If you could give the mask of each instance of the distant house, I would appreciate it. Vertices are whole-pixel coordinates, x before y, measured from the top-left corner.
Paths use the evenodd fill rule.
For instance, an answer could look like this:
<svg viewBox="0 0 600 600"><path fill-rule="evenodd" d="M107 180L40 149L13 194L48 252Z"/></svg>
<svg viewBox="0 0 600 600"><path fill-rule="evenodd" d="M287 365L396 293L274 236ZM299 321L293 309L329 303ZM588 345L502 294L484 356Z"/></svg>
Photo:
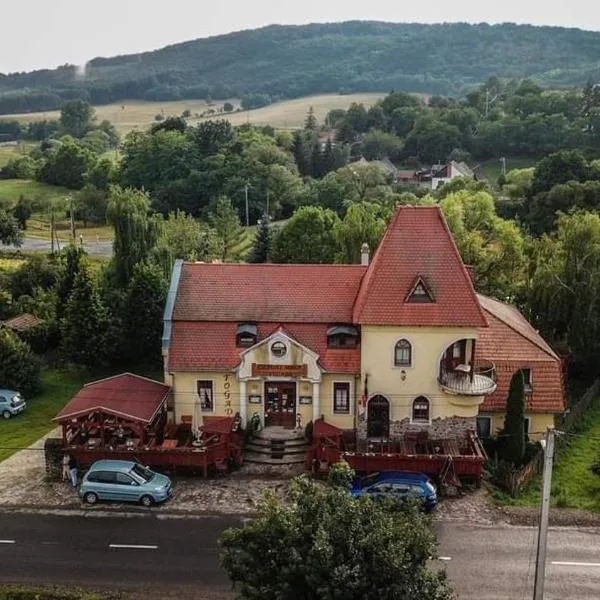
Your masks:
<svg viewBox="0 0 600 600"><path fill-rule="evenodd" d="M356 164L368 166L376 166L390 175L395 178L397 177L398 170L388 157L380 160L373 160L369 161L362 157Z"/></svg>
<svg viewBox="0 0 600 600"><path fill-rule="evenodd" d="M418 183L420 180L418 174L416 170L398 170L396 174L396 181L399 183Z"/></svg>
<svg viewBox="0 0 600 600"><path fill-rule="evenodd" d="M328 143L335 145L336 141L337 132L334 128L333 130L324 130L319 132L317 136L317 141L319 144L322 152L325 149Z"/></svg>
<svg viewBox="0 0 600 600"><path fill-rule="evenodd" d="M455 178L458 177L474 178L474 171L463 162L452 161L444 166L440 165L432 167L431 187L434 190L442 185L451 181Z"/></svg>

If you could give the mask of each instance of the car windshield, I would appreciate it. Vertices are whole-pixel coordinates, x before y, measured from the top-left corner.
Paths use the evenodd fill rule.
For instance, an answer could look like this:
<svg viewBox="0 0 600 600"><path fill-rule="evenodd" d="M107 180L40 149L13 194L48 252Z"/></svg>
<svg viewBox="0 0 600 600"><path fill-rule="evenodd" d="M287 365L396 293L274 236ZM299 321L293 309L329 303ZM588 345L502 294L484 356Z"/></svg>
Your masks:
<svg viewBox="0 0 600 600"><path fill-rule="evenodd" d="M154 474L153 472L140 465L136 464L131 470L132 474L133 473L143 480L143 481L148 482L153 478Z"/></svg>

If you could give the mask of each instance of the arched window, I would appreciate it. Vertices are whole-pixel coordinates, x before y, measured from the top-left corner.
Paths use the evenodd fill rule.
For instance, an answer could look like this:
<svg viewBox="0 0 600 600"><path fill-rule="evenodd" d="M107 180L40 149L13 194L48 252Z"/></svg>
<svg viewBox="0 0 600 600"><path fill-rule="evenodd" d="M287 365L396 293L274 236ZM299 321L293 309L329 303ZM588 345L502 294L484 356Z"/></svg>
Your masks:
<svg viewBox="0 0 600 600"><path fill-rule="evenodd" d="M412 347L410 343L407 339L402 339L396 343L395 348L394 362L395 366L401 366L410 367L412 364Z"/></svg>
<svg viewBox="0 0 600 600"><path fill-rule="evenodd" d="M429 423L430 419L430 403L428 399L422 396L418 396L413 402L412 411L412 422L419 423Z"/></svg>

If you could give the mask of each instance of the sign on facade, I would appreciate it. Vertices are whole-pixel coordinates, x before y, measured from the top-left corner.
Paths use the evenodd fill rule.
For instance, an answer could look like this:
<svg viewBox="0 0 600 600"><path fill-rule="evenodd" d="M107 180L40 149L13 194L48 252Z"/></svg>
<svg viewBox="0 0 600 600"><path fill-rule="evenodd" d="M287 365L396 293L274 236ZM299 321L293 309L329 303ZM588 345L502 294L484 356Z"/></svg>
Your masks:
<svg viewBox="0 0 600 600"><path fill-rule="evenodd" d="M252 363L252 376L274 376L297 377L307 377L307 364L299 365L280 365L260 364Z"/></svg>

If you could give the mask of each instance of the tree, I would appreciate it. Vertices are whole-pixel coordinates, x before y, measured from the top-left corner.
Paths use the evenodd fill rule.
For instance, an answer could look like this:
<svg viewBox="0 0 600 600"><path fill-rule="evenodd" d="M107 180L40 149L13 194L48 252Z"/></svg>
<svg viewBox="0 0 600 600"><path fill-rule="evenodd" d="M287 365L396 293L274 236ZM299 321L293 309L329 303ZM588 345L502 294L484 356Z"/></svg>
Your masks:
<svg viewBox="0 0 600 600"><path fill-rule="evenodd" d="M524 378L523 372L520 370L515 373L511 379L506 407L506 413L504 427L501 434L505 439L501 447L503 447L502 458L507 461L518 467L522 465L525 453L525 401Z"/></svg>
<svg viewBox="0 0 600 600"><path fill-rule="evenodd" d="M292 482L290 504L280 504L273 493L267 493L258 506L258 516L241 528L227 529L221 536L221 562L233 583L239 585L239 598L246 600L319 600L324 598L351 600L400 600L408 598L448 600L454 597L443 572L428 571L428 560L436 554L435 537L426 518L413 506L401 506L393 502L379 502L366 496L353 498L343 484L324 486L303 475ZM341 484L348 480L342 476Z"/></svg>
<svg viewBox="0 0 600 600"><path fill-rule="evenodd" d="M64 132L76 138L81 138L91 129L95 118L95 112L91 105L83 100L73 100L64 104L61 110L60 123Z"/></svg>
<svg viewBox="0 0 600 600"><path fill-rule="evenodd" d="M75 278L73 288L67 304L61 328L62 332L62 341L61 346L62 354L67 361L80 365L91 366L103 364L107 357L114 349L106 346L106 336L109 324L107 312L100 299L96 284L92 277L88 263L84 258Z"/></svg>
<svg viewBox="0 0 600 600"><path fill-rule="evenodd" d="M91 185L100 190L107 191L112 184L116 183L117 177L117 169L113 160L107 157L103 157L97 161L95 165L87 172L86 179L86 184Z"/></svg>
<svg viewBox="0 0 600 600"><path fill-rule="evenodd" d="M13 216L9 215L7 211L0 207L0 243L7 245L14 245L18 247L21 246L22 240L22 233L20 230L18 222Z"/></svg>
<svg viewBox="0 0 600 600"><path fill-rule="evenodd" d="M533 176L530 189L530 198L541 192L548 191L555 185L566 183L570 181L576 181L580 182L588 179L589 170L589 166L585 158L581 152L576 150L564 150L551 154L543 159L536 165Z"/></svg>
<svg viewBox="0 0 600 600"><path fill-rule="evenodd" d="M233 111L234 109L234 105L229 102L225 102L223 106L223 108L224 112L229 113Z"/></svg>
<svg viewBox="0 0 600 600"><path fill-rule="evenodd" d="M147 261L158 240L159 234L159 225L157 220L150 210L150 200L148 194L134 189L124 189L114 185L110 190L107 217L115 231L113 263L118 284L124 286L128 283L133 275L134 268L138 263Z"/></svg>
<svg viewBox="0 0 600 600"><path fill-rule="evenodd" d="M525 238L514 221L505 220L496 215L494 199L490 194L484 191L471 191L466 189L449 195L442 200L440 204L464 262L474 267L475 286L478 291L504 300L513 298L521 292L526 283Z"/></svg>
<svg viewBox="0 0 600 600"><path fill-rule="evenodd" d="M11 281L11 291L13 299L16 300L22 296L34 296L36 289L49 290L55 287L62 275L62 271L60 266L55 259L47 256L35 254L31 256L12 274Z"/></svg>
<svg viewBox="0 0 600 600"><path fill-rule="evenodd" d="M63 316L74 286L75 280L82 266L86 253L82 248L71 244L64 249L61 254L62 268L56 286L57 296L56 315L59 323Z"/></svg>
<svg viewBox="0 0 600 600"><path fill-rule="evenodd" d="M31 217L32 211L32 204L31 200L23 195L20 195L17 203L13 209L13 216L17 221L21 230L27 230L27 220Z"/></svg>
<svg viewBox="0 0 600 600"><path fill-rule="evenodd" d="M168 284L159 266L140 263L135 267L132 279L128 287L123 309L123 343L126 357L133 362L159 366L161 359L161 342L163 323L163 315L167 294Z"/></svg>
<svg viewBox="0 0 600 600"><path fill-rule="evenodd" d="M80 189L84 186L86 173L95 165L97 158L90 150L80 145L77 141L72 138L66 137L62 141L58 149L49 155L46 162L40 171L39 176L41 180L51 185L57 185L66 187L72 189Z"/></svg>
<svg viewBox="0 0 600 600"><path fill-rule="evenodd" d="M272 261L276 263L333 263L335 258L337 248L334 233L334 227L339 220L336 214L329 210L318 207L300 207L275 235L273 242Z"/></svg>
<svg viewBox="0 0 600 600"><path fill-rule="evenodd" d="M163 224L161 241L169 250L172 258L194 261L199 260L210 260L220 254L220 245L216 239L216 233L207 225L195 219L190 215L178 210L170 214Z"/></svg>
<svg viewBox="0 0 600 600"><path fill-rule="evenodd" d="M396 136L377 129L371 129L364 137L362 141L362 151L365 158L371 160L395 157L402 146L402 140Z"/></svg>
<svg viewBox="0 0 600 600"><path fill-rule="evenodd" d="M78 218L84 222L84 227L87 228L89 222L100 224L106 224L106 214L108 202L107 196L107 192L92 185L87 184L77 195L77 199L75 212Z"/></svg>
<svg viewBox="0 0 600 600"><path fill-rule="evenodd" d="M315 115L313 106L310 106L305 120L304 127L304 131L316 132L318 125L318 123Z"/></svg>
<svg viewBox="0 0 600 600"><path fill-rule="evenodd" d="M229 198L222 197L217 199L213 211L211 220L217 236L221 244L221 250L220 258L224 261L231 260L236 260L239 256L242 245L246 238L246 233L240 223L239 217L237 212L233 207Z"/></svg>
<svg viewBox="0 0 600 600"><path fill-rule="evenodd" d="M334 236L340 250L336 257L336 262L351 264L360 263L362 244L366 243L369 247L370 251L374 252L386 229L386 222L380 215L380 207L367 203L359 203L350 205L343 219L334 225Z"/></svg>
<svg viewBox="0 0 600 600"><path fill-rule="evenodd" d="M264 263L268 262L272 238L272 234L270 226L270 220L267 215L263 215L262 219L259 222L253 245L248 258L248 262L253 263Z"/></svg>
<svg viewBox="0 0 600 600"><path fill-rule="evenodd" d="M0 379L4 388L11 389L21 392L28 399L41 388L40 372L40 364L28 345L9 329L0 327Z"/></svg>
<svg viewBox="0 0 600 600"><path fill-rule="evenodd" d="M108 139L108 143L109 147L113 148L117 148L119 144L120 138L119 134L115 126L108 120L104 120L98 125L98 129L106 135Z"/></svg>

